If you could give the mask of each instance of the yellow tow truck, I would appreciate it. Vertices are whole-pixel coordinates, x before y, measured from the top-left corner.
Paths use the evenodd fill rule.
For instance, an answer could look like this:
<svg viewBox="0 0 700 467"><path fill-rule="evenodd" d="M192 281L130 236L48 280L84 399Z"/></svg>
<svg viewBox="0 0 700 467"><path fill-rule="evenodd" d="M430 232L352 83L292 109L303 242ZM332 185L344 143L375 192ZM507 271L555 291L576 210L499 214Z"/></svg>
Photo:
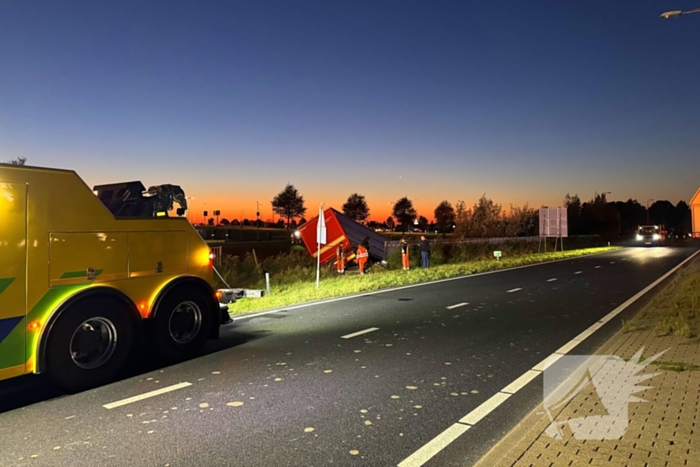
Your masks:
<svg viewBox="0 0 700 467"><path fill-rule="evenodd" d="M226 305L220 304L221 291L215 290L213 280L213 256L208 246L183 215L187 210L185 194L177 185L163 185L146 188L138 181L89 188L74 171L0 164L0 380L31 373L46 373L61 386L70 391L77 391L109 382L119 373L138 340L154 344L165 357L178 360L195 356L208 339L218 339L220 326L231 322ZM180 206L171 217L174 201Z"/></svg>

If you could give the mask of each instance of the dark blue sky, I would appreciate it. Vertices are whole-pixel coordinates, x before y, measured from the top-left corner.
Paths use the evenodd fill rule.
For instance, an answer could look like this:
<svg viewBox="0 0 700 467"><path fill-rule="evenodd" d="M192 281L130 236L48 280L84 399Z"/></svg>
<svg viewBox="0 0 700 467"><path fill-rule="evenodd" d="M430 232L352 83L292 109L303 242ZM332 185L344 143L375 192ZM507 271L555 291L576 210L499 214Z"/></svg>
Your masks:
<svg viewBox="0 0 700 467"><path fill-rule="evenodd" d="M427 217L441 200L474 202L483 192L503 204L559 205L567 191L590 199L596 191L612 191L610 198L689 200L700 183L697 161L700 144L700 60L700 13L665 21L658 17L664 10L700 7L691 1L524 1L254 2L7 1L0 4L0 160L25 155L32 164L73 168L91 184L137 178L146 184L179 183L203 205L224 210L229 217L254 216L256 200L266 203L289 182L296 184L312 212L320 201L338 207L353 190L366 195L374 214L385 217L389 202L407 194Z"/></svg>

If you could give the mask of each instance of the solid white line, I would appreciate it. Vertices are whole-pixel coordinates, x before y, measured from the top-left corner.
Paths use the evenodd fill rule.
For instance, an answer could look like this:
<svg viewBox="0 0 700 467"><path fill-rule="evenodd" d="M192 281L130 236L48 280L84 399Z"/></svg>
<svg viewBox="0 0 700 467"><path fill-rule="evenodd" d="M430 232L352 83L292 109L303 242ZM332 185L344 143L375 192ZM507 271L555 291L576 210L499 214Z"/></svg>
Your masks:
<svg viewBox="0 0 700 467"><path fill-rule="evenodd" d="M509 394L498 392L475 409L461 419L460 418L460 423L468 424L473 426L495 409L511 396L511 394Z"/></svg>
<svg viewBox="0 0 700 467"><path fill-rule="evenodd" d="M269 314L274 313L278 313L285 310L279 309L274 309L276 310L264 311L256 313L245 314L237 317L232 317L232 320L235 321L239 320L250 319Z"/></svg>
<svg viewBox="0 0 700 467"><path fill-rule="evenodd" d="M466 423L472 426L499 406L510 397L509 391L516 392L527 384L526 380L531 380L565 355L558 353L553 353L507 386L460 420L460 423ZM621 312L650 290L697 256L700 251L696 252L614 310L605 317L592 325L578 336L557 351L565 351L570 344L575 343L571 348L577 345L605 323ZM421 448L399 465L399 467L417 467L421 466L446 446L445 441L447 436L440 440L449 429ZM453 437L449 442L453 441L464 432ZM424 453L420 458L417 453ZM431 446L429 450L424 449ZM436 450L436 446L441 446ZM404 464L409 461L413 462Z"/></svg>
<svg viewBox="0 0 700 467"><path fill-rule="evenodd" d="M143 400L152 397L170 392L190 386L193 384L188 382L184 382L178 384L166 387L139 395L118 401L103 405L103 407L107 409L111 409L119 407Z"/></svg>
<svg viewBox="0 0 700 467"><path fill-rule="evenodd" d="M346 339L348 339L372 332L379 330L379 328L373 327L364 330L349 334L342 336L341 337L341 338Z"/></svg>
<svg viewBox="0 0 700 467"><path fill-rule="evenodd" d="M539 371L543 371L554 363L564 355L554 353L549 356L533 367L532 366L532 370Z"/></svg>
<svg viewBox="0 0 700 467"><path fill-rule="evenodd" d="M446 309L451 310L460 307L468 305L470 303L464 302L456 304L455 305L447 306Z"/></svg>
<svg viewBox="0 0 700 467"><path fill-rule="evenodd" d="M633 303L649 291L667 278L700 253L700 249L698 251L676 266L658 279L653 282L645 288L626 301L618 307L609 313L599 321L603 323L606 323L622 312Z"/></svg>
<svg viewBox="0 0 700 467"><path fill-rule="evenodd" d="M557 354L561 354L564 355L568 353L575 347L581 343L581 341L573 340L571 340L566 344L556 351L553 353Z"/></svg>
<svg viewBox="0 0 700 467"><path fill-rule="evenodd" d="M543 372L532 370L528 370L528 371L512 382L507 386L502 389L501 392L506 393L514 394L525 386Z"/></svg>
<svg viewBox="0 0 700 467"><path fill-rule="evenodd" d="M580 274L583 272L581 271L577 271L573 273L576 275L576 274Z"/></svg>
<svg viewBox="0 0 700 467"><path fill-rule="evenodd" d="M411 455L400 463L399 462L398 467L417 467L421 466L442 450L448 445L468 430L470 426L458 423L455 423Z"/></svg>
<svg viewBox="0 0 700 467"><path fill-rule="evenodd" d="M556 278L551 278L546 281L548 282L553 282L559 280Z"/></svg>
<svg viewBox="0 0 700 467"><path fill-rule="evenodd" d="M605 324L598 322L596 322L573 339L575 341L583 341L588 337L593 334L596 330L603 326Z"/></svg>
<svg viewBox="0 0 700 467"><path fill-rule="evenodd" d="M513 288L515 289L508 290L507 293L511 293L516 292L524 289L520 288Z"/></svg>
<svg viewBox="0 0 700 467"><path fill-rule="evenodd" d="M566 261L570 261L585 258L612 253L616 251L607 251L570 258L565 258L533 264L513 267L504 269L442 279L403 286L378 290L370 292L365 292L319 301L288 306L239 316L231 319L235 320L240 320L249 319L268 314L314 306L327 304L356 298L370 295L374 295L419 287L428 286L435 284L467 279L487 275L540 266Z"/></svg>

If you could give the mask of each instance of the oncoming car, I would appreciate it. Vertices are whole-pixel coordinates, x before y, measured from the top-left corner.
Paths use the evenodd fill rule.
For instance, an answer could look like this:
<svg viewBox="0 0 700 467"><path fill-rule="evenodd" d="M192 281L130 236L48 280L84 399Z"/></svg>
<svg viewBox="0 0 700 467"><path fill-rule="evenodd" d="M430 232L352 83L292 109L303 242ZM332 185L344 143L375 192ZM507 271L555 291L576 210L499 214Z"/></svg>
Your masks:
<svg viewBox="0 0 700 467"><path fill-rule="evenodd" d="M662 243L663 237L660 226L656 225L647 225L643 226L639 226L637 232L636 237L636 241L641 244L648 245L658 245Z"/></svg>

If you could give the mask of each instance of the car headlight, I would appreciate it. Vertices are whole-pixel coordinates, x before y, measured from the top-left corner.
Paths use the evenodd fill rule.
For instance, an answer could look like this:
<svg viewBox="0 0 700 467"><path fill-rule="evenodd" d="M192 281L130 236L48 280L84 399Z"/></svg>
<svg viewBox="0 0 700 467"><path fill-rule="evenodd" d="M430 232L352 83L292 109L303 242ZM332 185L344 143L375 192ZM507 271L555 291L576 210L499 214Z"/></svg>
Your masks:
<svg viewBox="0 0 700 467"><path fill-rule="evenodd" d="M654 239L652 240L658 240L660 239L660 235L655 233L652 238Z"/></svg>
<svg viewBox="0 0 700 467"><path fill-rule="evenodd" d="M636 236L636 240L638 241L642 241L643 239L642 235L638 234Z"/></svg>

